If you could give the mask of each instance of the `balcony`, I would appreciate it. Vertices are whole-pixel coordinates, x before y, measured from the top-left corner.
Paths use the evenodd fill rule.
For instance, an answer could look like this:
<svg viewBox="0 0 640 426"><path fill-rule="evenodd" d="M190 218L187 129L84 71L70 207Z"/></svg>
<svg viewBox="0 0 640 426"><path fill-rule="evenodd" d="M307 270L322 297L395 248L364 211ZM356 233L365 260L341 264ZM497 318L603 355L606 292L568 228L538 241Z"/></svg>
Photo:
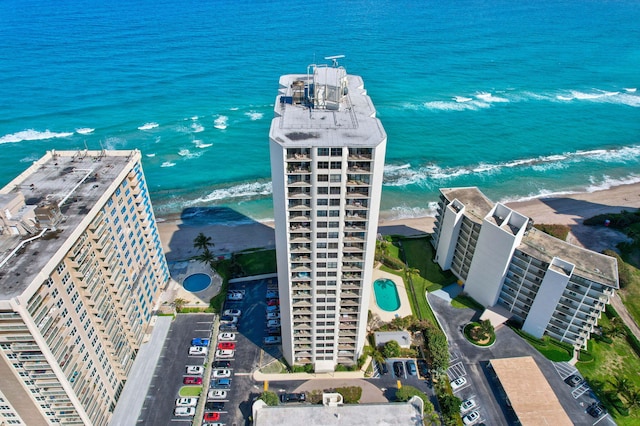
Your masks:
<svg viewBox="0 0 640 426"><path fill-rule="evenodd" d="M292 163L288 164L287 173L287 174L291 175L302 174L302 175L311 173L310 163L308 162L301 162L299 163Z"/></svg>
<svg viewBox="0 0 640 426"><path fill-rule="evenodd" d="M306 223L310 222L311 218L310 217L310 213L292 212L289 215L289 221L293 223L308 222Z"/></svg>
<svg viewBox="0 0 640 426"><path fill-rule="evenodd" d="M368 177L369 176L360 176L356 174L349 174L347 177L347 187L369 186L370 184Z"/></svg>
<svg viewBox="0 0 640 426"><path fill-rule="evenodd" d="M360 161L356 162L350 161L349 160L347 169L349 174L367 174L371 173L371 163L369 162Z"/></svg>

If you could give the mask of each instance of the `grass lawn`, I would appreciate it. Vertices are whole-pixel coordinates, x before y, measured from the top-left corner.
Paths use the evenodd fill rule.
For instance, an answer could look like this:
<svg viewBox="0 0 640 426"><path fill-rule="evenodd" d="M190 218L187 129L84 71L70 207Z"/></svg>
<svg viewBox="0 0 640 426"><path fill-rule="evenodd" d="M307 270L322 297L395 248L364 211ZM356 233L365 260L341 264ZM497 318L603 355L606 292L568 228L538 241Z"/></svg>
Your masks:
<svg viewBox="0 0 640 426"><path fill-rule="evenodd" d="M265 374L276 374L285 373L288 371L287 370L286 366L282 364L279 360L272 361L272 362L260 369L261 372Z"/></svg>
<svg viewBox="0 0 640 426"><path fill-rule="evenodd" d="M469 308L473 309L477 311L484 311L485 308L479 303L472 298L466 295L459 295L451 301L451 305L456 308Z"/></svg>
<svg viewBox="0 0 640 426"><path fill-rule="evenodd" d="M442 271L437 263L433 262L435 256L434 249L430 242L430 237L403 239L401 240L407 264L410 268L414 268L420 270L420 275L424 280L423 284L429 291L433 291L455 282L455 276L449 271Z"/></svg>
<svg viewBox="0 0 640 426"><path fill-rule="evenodd" d="M262 250L246 251L236 254L236 259L247 276L251 276L256 275L272 273L276 273L276 253L274 249L270 250Z"/></svg>
<svg viewBox="0 0 640 426"><path fill-rule="evenodd" d="M179 392L180 397L199 397L202 391L202 386L182 386Z"/></svg>
<svg viewBox="0 0 640 426"><path fill-rule="evenodd" d="M638 409L632 410L629 416L625 416L614 408L618 402L613 383L615 377L624 377L635 387L640 388L640 360L623 337L614 337L611 344L591 339L588 344L588 349L595 359L590 362L578 362L576 366L580 372L587 380L592 388L600 397L617 424L623 426L640 424L640 413ZM604 315L599 321L600 325L606 326L610 320Z"/></svg>
<svg viewBox="0 0 640 426"><path fill-rule="evenodd" d="M514 331L535 348L543 355L551 361L560 362L564 362L569 361L572 357L572 351L569 351L568 346L565 346L562 342L557 342L545 335L542 339L538 339L517 328L512 328Z"/></svg>
<svg viewBox="0 0 640 426"><path fill-rule="evenodd" d="M633 317L636 323L640 324L640 270L629 264L626 265L632 271L633 279L631 283L619 291L619 293L628 311Z"/></svg>

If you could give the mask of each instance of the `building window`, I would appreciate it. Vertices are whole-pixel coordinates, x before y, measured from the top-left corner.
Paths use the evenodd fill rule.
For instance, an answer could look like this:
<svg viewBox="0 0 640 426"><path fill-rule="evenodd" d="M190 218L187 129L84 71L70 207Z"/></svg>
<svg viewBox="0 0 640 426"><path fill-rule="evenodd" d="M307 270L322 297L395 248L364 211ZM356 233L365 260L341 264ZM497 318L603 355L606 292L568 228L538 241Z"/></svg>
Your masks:
<svg viewBox="0 0 640 426"><path fill-rule="evenodd" d="M329 148L317 148L317 155L320 156L328 156L329 154Z"/></svg>
<svg viewBox="0 0 640 426"><path fill-rule="evenodd" d="M329 176L325 174L320 174L322 175L318 175L317 178L318 182L328 182L329 178Z"/></svg>
<svg viewBox="0 0 640 426"><path fill-rule="evenodd" d="M330 168L333 169L338 169L338 170L342 168L342 164L341 162L333 161L330 164Z"/></svg>
<svg viewBox="0 0 640 426"><path fill-rule="evenodd" d="M331 174L330 177L330 182L340 182L341 180L341 175L339 174Z"/></svg>
<svg viewBox="0 0 640 426"><path fill-rule="evenodd" d="M317 162L317 168L320 169L328 169L329 167L329 162L324 161L321 161Z"/></svg>
<svg viewBox="0 0 640 426"><path fill-rule="evenodd" d="M317 199L317 205L320 206L327 206L328 204L328 200L326 199Z"/></svg>
<svg viewBox="0 0 640 426"><path fill-rule="evenodd" d="M317 194L322 195L328 194L328 188L326 187L318 187L317 190Z"/></svg>
<svg viewBox="0 0 640 426"><path fill-rule="evenodd" d="M342 148L331 148L331 156L342 156Z"/></svg>

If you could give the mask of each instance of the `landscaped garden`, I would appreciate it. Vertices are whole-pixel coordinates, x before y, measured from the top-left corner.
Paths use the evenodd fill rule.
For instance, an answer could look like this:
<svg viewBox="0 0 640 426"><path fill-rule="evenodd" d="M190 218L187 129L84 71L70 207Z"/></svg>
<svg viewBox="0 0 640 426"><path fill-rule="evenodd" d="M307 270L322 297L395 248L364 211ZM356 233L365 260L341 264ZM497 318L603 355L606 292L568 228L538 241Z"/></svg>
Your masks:
<svg viewBox="0 0 640 426"><path fill-rule="evenodd" d="M463 329L465 338L473 344L479 346L491 346L495 341L496 337L493 325L488 319L480 322L472 322L467 324Z"/></svg>

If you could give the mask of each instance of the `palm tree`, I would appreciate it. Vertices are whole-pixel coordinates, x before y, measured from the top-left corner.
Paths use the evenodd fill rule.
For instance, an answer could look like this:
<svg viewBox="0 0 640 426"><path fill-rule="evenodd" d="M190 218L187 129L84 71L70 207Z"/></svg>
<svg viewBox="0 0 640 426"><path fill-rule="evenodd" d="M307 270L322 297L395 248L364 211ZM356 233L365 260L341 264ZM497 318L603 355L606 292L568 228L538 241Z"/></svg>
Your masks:
<svg viewBox="0 0 640 426"><path fill-rule="evenodd" d="M193 259L194 259L202 263L203 263L207 264L213 268L214 263L216 259L212 252L206 247L205 246L204 251L204 252L200 254L193 257Z"/></svg>
<svg viewBox="0 0 640 426"><path fill-rule="evenodd" d="M206 236L202 232L198 234L194 240L194 247L197 249L204 250L208 250L209 245L210 246L214 246L215 245L212 240L212 237Z"/></svg>
<svg viewBox="0 0 640 426"><path fill-rule="evenodd" d="M616 375L611 382L613 386L616 393L619 394L625 395L629 394L630 389L630 385L629 380L625 377L618 375Z"/></svg>
<svg viewBox="0 0 640 426"><path fill-rule="evenodd" d="M187 302L187 300L181 298L177 298L173 301L174 307L175 305L176 310L180 310L184 307Z"/></svg>
<svg viewBox="0 0 640 426"><path fill-rule="evenodd" d="M637 388L633 387L633 388L628 390L625 396L626 402L626 407L630 410L636 408L640 408L640 392Z"/></svg>

